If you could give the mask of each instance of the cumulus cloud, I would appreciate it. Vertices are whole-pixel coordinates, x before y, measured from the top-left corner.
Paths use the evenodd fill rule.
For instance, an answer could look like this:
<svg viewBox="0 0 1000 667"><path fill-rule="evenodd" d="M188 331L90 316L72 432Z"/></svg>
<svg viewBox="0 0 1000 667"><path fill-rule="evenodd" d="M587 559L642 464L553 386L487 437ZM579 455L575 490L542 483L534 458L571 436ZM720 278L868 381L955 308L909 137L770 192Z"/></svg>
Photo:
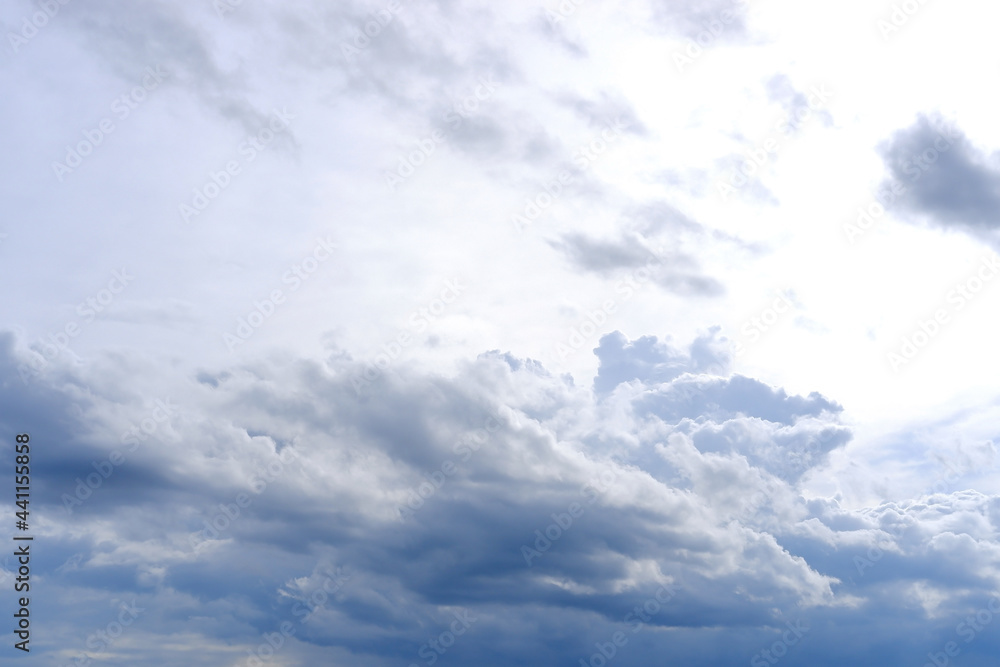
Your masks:
<svg viewBox="0 0 1000 667"><path fill-rule="evenodd" d="M676 349L667 342L659 342L655 336L646 336L630 342L619 332L614 332L601 338L599 347L594 351L600 360L600 368L594 383L595 390L605 394L624 382L638 380L644 383L668 382L685 373L695 374L727 371L731 360L722 340L718 335L718 329L698 338L691 345L688 354Z"/></svg>
<svg viewBox="0 0 1000 667"><path fill-rule="evenodd" d="M949 419L930 409L918 424L905 407L937 400L961 363L945 365L944 383L887 380L863 356L894 327L873 274L948 273L959 261L945 251L931 269L920 249L890 256L830 245L802 224L821 198L833 152L871 150L870 96L850 90L882 57L826 59L835 105L811 109L829 131L783 133L788 152L741 196L720 200L717 177L782 115L804 117L812 93L801 87L824 39L801 40L798 5L761 8L733 0L519 3L368 1L12 2L3 5L5 76L19 103L3 105L8 166L1 181L11 222L0 233L0 268L13 286L0 304L10 329L0 331L0 455L9 467L18 433L31 433L32 651L45 664L187 665L571 665L614 666L767 664L793 632L786 665L919 664L954 640L967 664L992 664L999 649L989 604L999 579L993 407L976 405ZM881 146L903 217L984 237L993 235L997 160L970 137L934 117L921 117ZM772 327L753 353L734 360L727 335L791 283L821 328ZM950 90L941 62L961 49L942 49L918 77L926 90L885 97L883 117L901 117L917 93ZM274 142L297 159L244 148L277 107L294 117ZM870 6L837 5L845 27L872 21ZM934 346L973 349L957 321ZM822 261L854 267L831 292ZM9 591L19 563L0 554L0 585ZM148 66L168 73L155 89L134 89ZM120 296L107 275L124 267L136 278ZM1 507L13 519L12 493Z"/></svg>
<svg viewBox="0 0 1000 667"><path fill-rule="evenodd" d="M277 359L160 381L175 386L185 408L164 421L81 503L64 502L113 450L126 451L128 425L149 422L156 402L118 391L112 383L87 381L94 368L52 365L25 389L16 378L3 384L3 427L42 411L51 427L32 436L47 443L41 458L48 565L38 573L77 596L136 596L150 612L142 634L163 661L171 654L154 636L192 632L197 644L246 643L288 621L298 630L288 655L329 647L376 665L414 659L426 639L445 631L458 612L476 619L453 655L482 664L503 664L530 656L586 655L596 633L621 627L628 612L666 585L677 594L646 622L651 628L690 628L691 636L650 633L647 649L687 655L714 650L697 628L778 626L775 609L820 620L863 605L906 618L915 611L891 603L895 591L919 597L922 581L940 593L932 618L942 618L974 598L972 587L995 580L997 499L964 493L858 512L803 498L797 482L851 436L837 419L842 407L818 394L796 396L730 372L723 342L713 330L682 351L653 337L604 336L596 352L602 364L592 392L555 378L538 363L495 352L468 362L453 376L429 375L404 367L379 379L364 397L349 384L350 363L334 373L306 360ZM140 360L120 356L100 361L99 370L108 379L128 374ZM9 379L25 358L10 334L3 337L2 363ZM193 628L181 620L195 606L213 621ZM948 590L959 562L966 593ZM641 664L646 653L638 649L621 664ZM872 564L857 571L854 556ZM757 639L738 640L748 652Z"/></svg>

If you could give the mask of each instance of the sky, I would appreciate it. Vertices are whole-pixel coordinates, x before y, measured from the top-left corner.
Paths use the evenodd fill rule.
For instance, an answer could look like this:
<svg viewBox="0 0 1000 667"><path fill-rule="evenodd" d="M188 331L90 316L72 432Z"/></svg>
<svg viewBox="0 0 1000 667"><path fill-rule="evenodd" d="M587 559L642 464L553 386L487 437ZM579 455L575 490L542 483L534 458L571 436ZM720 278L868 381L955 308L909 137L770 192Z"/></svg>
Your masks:
<svg viewBox="0 0 1000 667"><path fill-rule="evenodd" d="M411 0L10 0L0 5L0 194L5 210L0 222L0 440L3 614L30 612L29 644L8 620L0 656L43 667L144 664L153 667L447 666L994 665L1000 638L1000 483L996 425L1000 412L1000 355L995 354L1000 264L1000 139L989 76L1000 67L993 31L1000 9L986 2L729 0L514 1ZM29 528L17 528L14 481L20 454L30 462ZM19 537L31 536L30 591L17 592Z"/></svg>

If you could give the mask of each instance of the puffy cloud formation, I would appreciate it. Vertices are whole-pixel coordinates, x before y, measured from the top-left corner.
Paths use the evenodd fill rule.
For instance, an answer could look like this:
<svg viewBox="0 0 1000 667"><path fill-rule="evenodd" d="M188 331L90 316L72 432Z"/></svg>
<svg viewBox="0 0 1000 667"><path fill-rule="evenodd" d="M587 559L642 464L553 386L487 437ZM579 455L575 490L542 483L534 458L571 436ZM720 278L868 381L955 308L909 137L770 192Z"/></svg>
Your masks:
<svg viewBox="0 0 1000 667"><path fill-rule="evenodd" d="M833 499L803 498L799 482L851 436L837 420L842 407L817 393L801 397L730 372L717 332L708 332L685 351L650 336L631 341L615 331L595 349L602 365L593 390L550 375L541 364L497 352L484 353L448 377L407 369L383 375L361 396L348 382L355 362L332 356L330 365L284 357L202 372L197 378L154 378L170 395L146 395L120 381L149 371L148 361L123 355L107 356L84 368L54 364L25 387L16 374L25 356L10 333L2 338L2 422L7 433L32 424L39 486L39 609L52 616L51 641L93 653L101 640L63 636L116 621L122 601L142 610L120 639L104 648L107 659L152 664L246 664L270 636L279 664L305 664L322 658L335 664L572 664L612 645L619 665L640 665L667 654L683 664L737 664L786 640L790 664L840 664L910 651L913 661L949 641L964 613L983 607L996 581L998 500L969 491L851 511ZM996 648L992 633L984 632L962 652L981 656Z"/></svg>
<svg viewBox="0 0 1000 667"><path fill-rule="evenodd" d="M941 227L962 230L978 236L992 237L1000 223L1000 169L994 156L987 155L973 144L962 131L939 116L920 115L912 126L898 131L881 146L881 154L891 177L882 187L885 199L897 203L906 213Z"/></svg>
<svg viewBox="0 0 1000 667"><path fill-rule="evenodd" d="M175 667L522 665L969 665L996 663L996 462L997 360L979 240L994 240L998 182L989 88L955 81L994 42L988 4L907 3L913 13L858 0L826 6L737 0L503 3L480 0L206 0L202 2L13 0L0 4L4 28L3 77L15 103L0 106L6 133L0 268L9 286L0 305L0 452L10 474L16 434L31 434L31 658L40 664ZM0 556L0 585L12 598L20 566L11 549ZM948 290L961 295L946 330L935 303L953 304ZM16 532L11 484L0 500ZM6 643L0 661L24 657Z"/></svg>

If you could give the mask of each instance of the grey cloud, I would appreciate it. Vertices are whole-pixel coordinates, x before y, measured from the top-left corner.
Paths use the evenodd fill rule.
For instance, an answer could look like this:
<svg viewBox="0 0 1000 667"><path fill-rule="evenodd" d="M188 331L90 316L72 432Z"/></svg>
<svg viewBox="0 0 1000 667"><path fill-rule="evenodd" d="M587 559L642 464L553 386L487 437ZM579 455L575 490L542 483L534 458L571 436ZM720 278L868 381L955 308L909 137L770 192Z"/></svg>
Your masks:
<svg viewBox="0 0 1000 667"><path fill-rule="evenodd" d="M943 228L960 230L977 235L993 234L1000 223L1000 166L994 156L989 156L974 146L962 132L937 116L920 115L913 126L897 132L879 148L891 179L882 185L883 192L895 183L904 191L897 202L903 212Z"/></svg>
<svg viewBox="0 0 1000 667"><path fill-rule="evenodd" d="M793 131L799 128L800 123L814 113L817 112L825 126L829 127L833 122L832 115L826 109L815 110L810 106L808 95L795 88L790 79L785 74L776 74L766 82L765 87L769 100L778 103L786 110L788 127Z"/></svg>
<svg viewBox="0 0 1000 667"><path fill-rule="evenodd" d="M660 276L656 279L657 283L668 290L684 296L720 296L725 293L725 288L718 280L704 275L668 273Z"/></svg>
<svg viewBox="0 0 1000 667"><path fill-rule="evenodd" d="M510 144L511 138L502 124L491 118L482 118L472 117L461 121L459 125L439 123L437 127L446 136L448 143L469 154L485 157L502 153L505 148Z"/></svg>
<svg viewBox="0 0 1000 667"><path fill-rule="evenodd" d="M599 371L594 381L595 392L608 393L623 382L638 380L644 383L668 382L685 373L719 373L727 370L732 361L725 347L725 339L717 338L718 329L714 329L708 334L700 337L693 342L688 353L681 352L665 341L661 342L654 336L645 336L630 342L618 331L603 336L595 353L600 361Z"/></svg>
<svg viewBox="0 0 1000 667"><path fill-rule="evenodd" d="M123 422L140 420L149 406L140 397L108 398L116 377L134 371L137 361L123 356L101 362L102 382L91 382L92 367L54 368L25 390L7 380L0 417L6 429L31 428L50 443L50 457L66 463L39 476L49 485L38 501L54 525L39 573L50 578L48 602L135 593L150 612L139 657L152 665L171 664L165 638L183 633L208 647L251 643L286 620L296 625L298 642L286 658L321 650L383 666L414 659L421 644L448 627L450 609L467 609L479 620L450 658L489 666L545 659L563 663L591 653L594 642L614 632L627 614L666 581L677 585L679 594L648 622L685 633L648 633L620 656L622 666L637 667L666 650L695 664L752 655L784 617L807 613L812 623L850 628L845 612L863 613L887 636L903 636L920 614L899 601L900 592L921 581L982 583L992 577L997 500L966 492L859 512L802 498L795 484L850 435L836 420L841 406L816 394L796 396L746 377L727 375L727 351L715 328L681 350L649 336L630 341L616 333L601 340L596 394L551 375L539 363L496 351L482 354L446 378L400 366L360 398L349 380L363 366L344 359L334 373L308 361L265 360L158 382L181 389L188 409L157 442L149 458L126 462L114 475L141 481L122 505L120 488L65 519L57 500L63 486L89 470L90 459L114 447ZM880 563L851 584L853 557L900 519L907 525ZM253 502L202 549L192 553L187 539L243 491ZM321 564L350 571L351 578L301 623L305 596L319 587ZM527 565L522 550L575 502L585 510ZM300 458L256 494L246 487L255 466L273 463L278 449L293 449ZM475 451L458 449L503 405L517 415L487 437ZM801 649L812 665L853 652L818 641ZM9 378L22 353L6 334L0 360ZM400 513L423 483L432 489L435 471L441 483L402 519ZM715 638L718 627L733 629L736 645L722 649ZM955 611L975 598L956 591L944 604ZM959 578L944 565L962 562L970 570ZM203 613L211 619L193 626L190 619ZM63 603L62 620L77 613ZM440 475L447 460L455 470Z"/></svg>
<svg viewBox="0 0 1000 667"><path fill-rule="evenodd" d="M378 401L362 401L354 396L347 377L324 375L299 364L282 369L259 364L187 394L187 400L205 407L176 425L180 439L167 438L172 450L124 463L111 480L142 474L145 491L129 487L130 508L97 499L121 498L121 488L103 487L72 519L79 526L113 517L117 524L113 568L103 570L101 553L84 534L65 546L67 553L85 553L77 568L62 570L59 577L77 587L102 587L104 579L123 580L129 568L147 561L135 545L155 543L166 586L211 607L237 594L248 611L232 610L213 634L232 638L242 622L265 630L268 623L255 620L248 610L268 608L268 599L288 578L288 567L302 567L309 543L326 545L362 577L390 583L399 592L393 604L373 606L363 600L364 587L345 592L342 606L349 625L334 640L359 654L396 655L392 648L381 648L387 627L398 627L396 637L420 635L412 616L433 618L433 605L520 607L526 605L596 612L610 619L636 604L636 595L612 596L613 581L627 575L607 557L617 552L629 559L668 558L695 553L715 570L723 566L716 553L728 540L722 535L703 536L691 523L706 510L635 469L615 466L624 479L617 495L634 483L661 497L666 507L658 509L640 500L632 525L621 520L618 502L595 504L573 532L535 568L527 567L519 547L568 503L583 500L580 488L606 464L565 455L547 424L530 419L498 431L468 462L452 447L488 418L476 376L493 375L510 384L545 384L559 416L584 399L580 391L538 373L538 364L487 354L469 368L470 377L453 380L410 377L378 386ZM184 531L195 530L234 499L255 464L273 456L276 442L287 438L308 463L290 470L253 499L253 504L194 560L184 554ZM405 499L404 489L415 488L450 458L460 470L404 524L391 518ZM287 548L299 553L267 578L267 586L242 593L242 574L223 564L239 552L244 562L270 558ZM697 603L707 614L702 622L677 609L663 614L660 624L696 625L731 616L734 607L706 598ZM87 456L68 459L57 490L88 470L89 460L117 443L89 436ZM551 575L586 581L597 593L571 593L536 580ZM759 582L786 568L766 566L761 559L784 559L774 546L751 555ZM151 502L170 509L156 525L137 523ZM793 575L806 590L818 585L806 568ZM111 408L99 394L86 418ZM183 459L189 472L182 481L170 471ZM735 607L751 617L758 613L748 599ZM684 567L680 560L669 568L681 577ZM662 511L672 508L675 518L663 522ZM203 373L201 381L222 376L222 372ZM161 597L157 604L183 609ZM705 584L709 592L729 583Z"/></svg>
<svg viewBox="0 0 1000 667"><path fill-rule="evenodd" d="M600 129L606 127L610 120L620 121L625 127L624 131L639 136L644 136L648 134L648 130L638 117L633 107L621 94L607 91L600 91L595 100L572 94L561 95L560 101L586 120L591 128Z"/></svg>
<svg viewBox="0 0 1000 667"><path fill-rule="evenodd" d="M734 192L728 192L728 197L746 198L759 203L777 207L780 203L775 194L761 182L756 173L752 174L744 181L742 168L748 161L747 156L739 153L733 153L714 160L716 170L719 175L713 185L713 189L717 195L720 183L734 187ZM753 150L757 148L742 134L734 138L744 145L746 150ZM732 183L743 183L743 185L736 187Z"/></svg>
<svg viewBox="0 0 1000 667"><path fill-rule="evenodd" d="M79 31L97 54L102 55L106 63L126 81L135 81L147 66L162 66L168 73L165 86L181 85L187 87L224 118L237 122L249 133L254 133L267 124L271 109L249 102L249 83L240 71L223 71L213 50L209 34L185 16L185 10L175 5L157 1L138 3L123 3L110 0L96 0L84 6L68 5L63 11L67 18L75 21ZM279 141L288 141L291 135L286 133Z"/></svg>
<svg viewBox="0 0 1000 667"><path fill-rule="evenodd" d="M543 13L539 16L536 24L541 32L548 38L557 43L572 56L578 59L583 59L590 54L583 45L575 41L567 35L565 30L560 23L555 23L547 18Z"/></svg>
<svg viewBox="0 0 1000 667"><path fill-rule="evenodd" d="M691 422L686 422L678 431L692 433L693 444L702 452L715 452L738 453L745 456L752 465L768 471L781 479L797 481L803 474L824 462L831 451L846 444L850 439L849 429L811 423L807 420L797 419L791 425L775 428L732 420L719 427L708 426L696 429ZM760 413L752 413L747 416L755 416Z"/></svg>
<svg viewBox="0 0 1000 667"><path fill-rule="evenodd" d="M675 207L665 202L654 202L638 208L634 216L641 221L643 233L653 235L665 232L672 234L684 233L700 235L704 232L704 227Z"/></svg>
<svg viewBox="0 0 1000 667"><path fill-rule="evenodd" d="M209 385L213 387L218 387L221 382L226 380L231 376L228 372L224 372L217 375L203 371L196 374L196 380L201 383Z"/></svg>
<svg viewBox="0 0 1000 667"><path fill-rule="evenodd" d="M623 226L618 239L597 239L581 233L564 234L561 239L548 241L550 245L564 254L573 265L582 270L608 277L627 271L649 271L653 281L668 291L687 296L718 296L725 292L724 286L716 279L703 274L695 257L681 249L686 236L694 247L698 247L708 235L702 227L668 205L650 205L640 211L636 220Z"/></svg>
<svg viewBox="0 0 1000 667"><path fill-rule="evenodd" d="M629 211L628 215L637 231L652 242L675 245L685 242L696 247L698 243L711 242L726 243L753 254L759 254L762 249L759 244L747 242L737 236L718 230L709 228L696 221L675 206L663 201L657 201L635 207Z"/></svg>
<svg viewBox="0 0 1000 667"><path fill-rule="evenodd" d="M357 2L332 4L311 2L296 7L278 6L271 7L282 33L281 47L292 61L309 70L333 71L340 75L336 82L349 97L373 92L402 112L421 108L427 99L449 99L448 89L463 79L473 83L476 77L491 74L503 82L520 78L502 39L492 39L504 29L492 12L478 11L464 3L434 2L418 8L403 2L397 12L389 12L386 7ZM373 22L380 28L371 35L364 34L365 26ZM462 33L456 32L456 25L462 25Z"/></svg>
<svg viewBox="0 0 1000 667"><path fill-rule="evenodd" d="M633 236L625 236L619 241L610 241L593 239L579 233L572 233L564 236L561 242L549 242L555 247L565 253L573 264L585 270L607 275L618 269L633 269L646 265L657 256ZM692 261L687 259L688 265Z"/></svg>
<svg viewBox="0 0 1000 667"><path fill-rule="evenodd" d="M676 423L685 418L696 419L700 416L711 415L713 419L722 421L752 407L744 414L791 426L801 417L818 417L825 413L837 414L842 410L841 406L815 393L805 397L788 397L782 389L774 389L756 380L735 374L730 378L692 378L664 388L661 393L650 394L641 403L643 407L669 423Z"/></svg>
<svg viewBox="0 0 1000 667"><path fill-rule="evenodd" d="M707 32L714 39L733 41L744 37L746 33L745 12L745 3L731 0L707 0L696 3L690 3L679 0L651 0L651 7L659 25L664 31L690 39L696 39L700 33ZM722 14L727 11L733 14L729 24L722 24ZM711 26L718 21L715 32Z"/></svg>

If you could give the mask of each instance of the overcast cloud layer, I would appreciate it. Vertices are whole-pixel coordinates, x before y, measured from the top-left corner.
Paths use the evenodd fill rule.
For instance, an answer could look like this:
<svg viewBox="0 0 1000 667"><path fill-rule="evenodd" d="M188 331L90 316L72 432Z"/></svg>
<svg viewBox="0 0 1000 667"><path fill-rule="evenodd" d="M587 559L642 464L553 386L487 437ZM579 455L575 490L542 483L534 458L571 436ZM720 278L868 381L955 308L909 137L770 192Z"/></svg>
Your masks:
<svg viewBox="0 0 1000 667"><path fill-rule="evenodd" d="M990 87L971 68L997 68L993 8L982 3L625 0L538 3L219 0L12 0L1 7L0 198L0 267L7 290L0 306L0 468L14 480L16 434L31 434L31 643L25 654L8 624L0 656L46 667L94 664L163 667L507 665L994 665L1000 648L1000 484L997 480L1000 356L995 354L1000 238L1000 139ZM0 558L0 603L9 620L18 607L14 483L0 485L6 556Z"/></svg>

